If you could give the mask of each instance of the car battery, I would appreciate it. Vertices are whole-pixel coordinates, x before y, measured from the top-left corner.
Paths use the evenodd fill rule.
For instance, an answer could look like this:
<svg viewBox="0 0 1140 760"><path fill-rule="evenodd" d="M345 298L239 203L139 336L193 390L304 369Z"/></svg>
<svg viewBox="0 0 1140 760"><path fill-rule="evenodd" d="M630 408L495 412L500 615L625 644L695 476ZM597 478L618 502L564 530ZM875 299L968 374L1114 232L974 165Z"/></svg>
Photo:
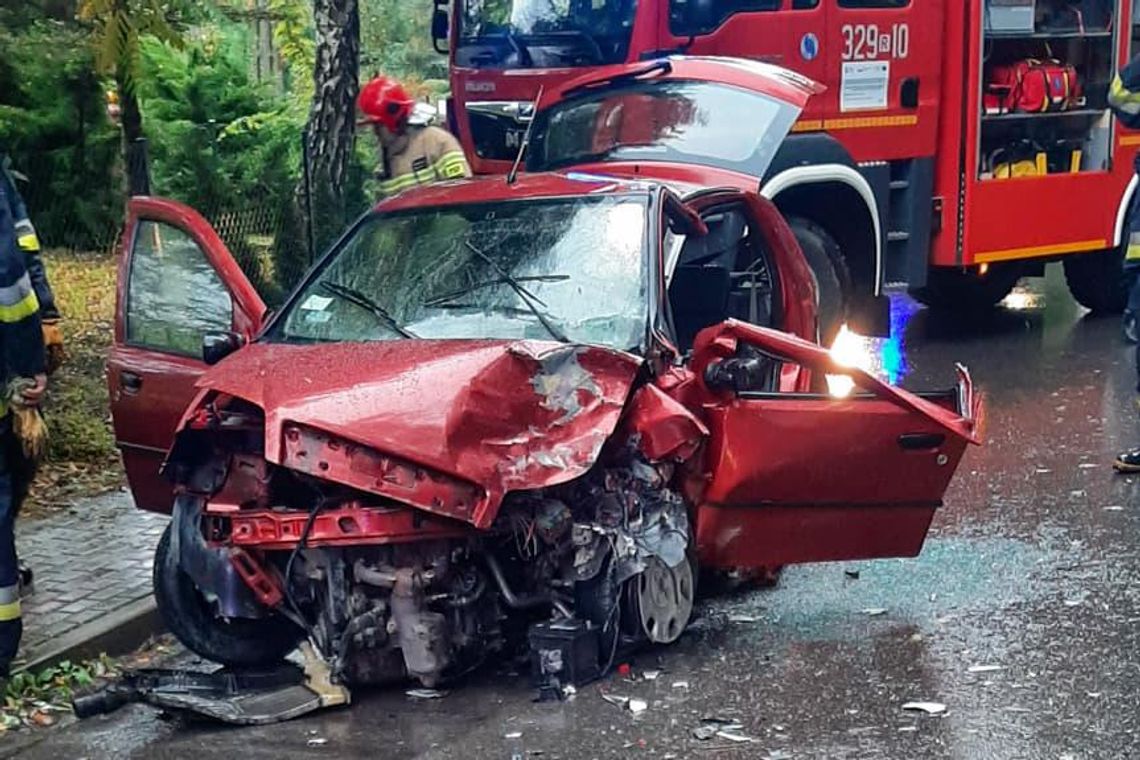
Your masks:
<svg viewBox="0 0 1140 760"><path fill-rule="evenodd" d="M562 688L568 685L581 686L598 678L601 674L599 629L588 621L580 620L566 620L554 622L534 624L529 628L528 637L531 654L532 678L542 697L561 697Z"/></svg>
<svg viewBox="0 0 1140 760"><path fill-rule="evenodd" d="M1000 34L1023 33L1033 33L1035 28L1035 0L986 0L984 26L987 32Z"/></svg>

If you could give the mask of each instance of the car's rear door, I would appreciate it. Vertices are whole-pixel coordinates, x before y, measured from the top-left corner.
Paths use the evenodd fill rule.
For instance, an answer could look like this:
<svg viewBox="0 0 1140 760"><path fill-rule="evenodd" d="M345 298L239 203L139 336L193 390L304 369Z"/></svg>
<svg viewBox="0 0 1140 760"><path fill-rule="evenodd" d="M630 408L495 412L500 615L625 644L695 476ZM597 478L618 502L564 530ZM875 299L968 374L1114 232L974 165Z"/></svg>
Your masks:
<svg viewBox="0 0 1140 760"><path fill-rule="evenodd" d="M717 400L704 405L710 434L706 463L707 486L698 513L697 543L703 563L720 566L774 566L806 562L912 556L920 551L933 516L968 443L975 442L976 409L968 374L961 369L958 387L942 394L915 395L890 386L862 371L837 367L826 350L790 335L731 320L698 335L692 363ZM782 362L804 366L814 373L850 374L860 391L842 399L811 393L757 392L718 386L718 363L730 360L745 346Z"/></svg>
<svg viewBox="0 0 1140 760"><path fill-rule="evenodd" d="M206 367L201 358L202 337L206 332L233 331L251 338L265 317L265 305L213 229L196 211L176 202L158 198L138 197L130 199L119 270L114 341L107 367L114 430L134 499L141 509L169 511L173 492L158 471L170 445L177 423L194 394L194 384Z"/></svg>

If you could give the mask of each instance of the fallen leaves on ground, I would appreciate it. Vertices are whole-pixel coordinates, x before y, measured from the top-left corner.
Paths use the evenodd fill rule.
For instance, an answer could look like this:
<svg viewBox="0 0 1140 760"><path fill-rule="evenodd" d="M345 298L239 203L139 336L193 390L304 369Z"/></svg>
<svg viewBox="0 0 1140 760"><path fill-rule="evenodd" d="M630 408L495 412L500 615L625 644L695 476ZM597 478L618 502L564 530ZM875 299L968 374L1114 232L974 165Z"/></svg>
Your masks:
<svg viewBox="0 0 1140 760"><path fill-rule="evenodd" d="M35 673L26 671L17 673L10 677L6 685L0 710L0 734L23 728L45 728L53 725L65 714L71 711L70 703L74 689L92 686L97 679L112 677L117 671L114 661L104 655L98 659L81 663L64 661Z"/></svg>

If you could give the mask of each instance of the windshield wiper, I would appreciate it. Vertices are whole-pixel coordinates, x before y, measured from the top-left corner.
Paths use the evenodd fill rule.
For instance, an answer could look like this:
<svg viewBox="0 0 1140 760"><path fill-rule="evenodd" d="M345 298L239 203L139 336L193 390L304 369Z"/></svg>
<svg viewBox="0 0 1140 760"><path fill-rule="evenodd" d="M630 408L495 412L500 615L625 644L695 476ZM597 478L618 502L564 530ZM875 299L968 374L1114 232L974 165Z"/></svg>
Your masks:
<svg viewBox="0 0 1140 760"><path fill-rule="evenodd" d="M560 329L556 327L535 303L531 299L538 300L511 275L490 257L478 248L469 240L465 240L463 244L477 256L491 266L500 276L505 283L511 287L550 334L554 338L560 342L569 343L569 339Z"/></svg>
<svg viewBox="0 0 1140 760"><path fill-rule="evenodd" d="M450 301L478 290L497 285L510 284L506 279L502 277L475 283L465 289L457 290L432 297L424 301L424 307L437 307ZM570 279L569 275L540 275L538 276L527 276L514 278L516 283L527 282L558 282ZM535 301L544 306L546 305L540 298L531 294Z"/></svg>
<svg viewBox="0 0 1140 760"><path fill-rule="evenodd" d="M327 281L320 281L317 286L345 300L374 315L393 331L406 338L414 339L419 337L400 325L385 309L363 293L353 288L338 283Z"/></svg>

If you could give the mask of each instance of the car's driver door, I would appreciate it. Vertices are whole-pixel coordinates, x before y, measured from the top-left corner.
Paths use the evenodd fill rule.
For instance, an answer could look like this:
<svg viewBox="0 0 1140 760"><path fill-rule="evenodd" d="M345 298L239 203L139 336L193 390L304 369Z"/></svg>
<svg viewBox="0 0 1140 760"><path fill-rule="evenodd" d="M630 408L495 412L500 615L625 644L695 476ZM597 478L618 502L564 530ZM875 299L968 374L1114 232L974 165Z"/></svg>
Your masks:
<svg viewBox="0 0 1140 760"><path fill-rule="evenodd" d="M119 268L114 341L108 362L107 374L115 436L135 501L138 507L159 512L171 510L172 490L159 473L178 422L194 394L194 384L207 365L202 361L202 338L207 332L232 331L249 338L259 329L267 308L214 230L198 213L180 203L156 198L138 197L130 199Z"/></svg>
<svg viewBox="0 0 1140 760"><path fill-rule="evenodd" d="M705 468L707 483L697 518L697 545L703 563L719 566L769 567L806 562L913 556L921 550L929 525L968 443L976 442L975 419L977 411L968 374L961 368L958 388L941 393L916 395L890 386L861 370L837 366L824 348L791 335L731 320L701 332L694 346L693 367L715 400L704 405L705 421L710 431ZM744 347L788 365L800 365L815 374L848 374L860 391L842 399L814 393L757 391L734 387L732 365Z"/></svg>

